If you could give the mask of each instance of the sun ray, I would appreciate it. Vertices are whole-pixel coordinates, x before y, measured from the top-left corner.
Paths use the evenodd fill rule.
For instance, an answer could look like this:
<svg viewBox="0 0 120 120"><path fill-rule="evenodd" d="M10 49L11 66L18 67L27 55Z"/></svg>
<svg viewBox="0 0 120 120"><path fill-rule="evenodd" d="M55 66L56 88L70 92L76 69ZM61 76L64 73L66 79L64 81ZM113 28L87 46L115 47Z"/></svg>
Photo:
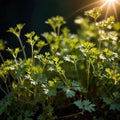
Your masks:
<svg viewBox="0 0 120 120"><path fill-rule="evenodd" d="M103 10L104 8L104 11L106 11L105 16L105 18L109 17L107 16L113 14L118 21L117 9L116 6L119 5L120 5L119 1L117 0L100 0L104 3L100 6ZM106 10L105 10L105 9L106 9Z"/></svg>
<svg viewBox="0 0 120 120"><path fill-rule="evenodd" d="M109 11L111 5L109 4L107 7L107 9L105 15L105 19L108 17Z"/></svg>
<svg viewBox="0 0 120 120"><path fill-rule="evenodd" d="M79 9L78 9L75 11L69 16L66 18L69 18L74 15L85 9L86 9L92 6L95 6L101 3L101 0L95 2L88 4L90 5L86 5L82 7Z"/></svg>
<svg viewBox="0 0 120 120"><path fill-rule="evenodd" d="M112 5L113 7L113 11L114 9L115 16L118 22L118 18L116 6L114 4Z"/></svg>
<svg viewBox="0 0 120 120"><path fill-rule="evenodd" d="M116 4L120 5L120 1L119 3L118 0L114 1L116 2Z"/></svg>
<svg viewBox="0 0 120 120"><path fill-rule="evenodd" d="M107 4L107 2L106 2L100 6L100 8L104 8ZM103 2L103 1L102 0L102 2Z"/></svg>
<svg viewBox="0 0 120 120"><path fill-rule="evenodd" d="M66 17L66 19L68 19L74 15L85 9L87 9L91 7L98 7L102 8L104 13L105 13L105 19L108 17L110 17L108 16L113 14L118 21L117 8L115 7L120 6L120 0L98 0L82 7L79 9L78 9L71 14Z"/></svg>

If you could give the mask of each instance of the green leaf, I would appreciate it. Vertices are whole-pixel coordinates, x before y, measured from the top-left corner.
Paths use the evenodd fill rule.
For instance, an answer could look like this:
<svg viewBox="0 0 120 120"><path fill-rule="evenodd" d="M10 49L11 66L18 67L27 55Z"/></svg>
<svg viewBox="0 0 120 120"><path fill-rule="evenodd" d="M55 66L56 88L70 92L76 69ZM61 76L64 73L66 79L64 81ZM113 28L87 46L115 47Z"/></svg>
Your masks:
<svg viewBox="0 0 120 120"><path fill-rule="evenodd" d="M15 29L12 27L11 26L7 32L13 33L14 34L15 33Z"/></svg>
<svg viewBox="0 0 120 120"><path fill-rule="evenodd" d="M38 120L46 120L46 117L43 115L39 115L37 119Z"/></svg>
<svg viewBox="0 0 120 120"><path fill-rule="evenodd" d="M53 60L57 63L59 60L60 59L56 56L52 58L54 59Z"/></svg>
<svg viewBox="0 0 120 120"><path fill-rule="evenodd" d="M111 102L112 102L110 98L106 97L103 97L103 102L105 102L107 104L111 104Z"/></svg>
<svg viewBox="0 0 120 120"><path fill-rule="evenodd" d="M24 26L25 24L17 24L17 27L20 31Z"/></svg>
<svg viewBox="0 0 120 120"><path fill-rule="evenodd" d="M15 48L15 53L16 55L20 52L20 48Z"/></svg>
<svg viewBox="0 0 120 120"><path fill-rule="evenodd" d="M43 48L46 44L47 45L44 41L39 41L36 45L39 49Z"/></svg>
<svg viewBox="0 0 120 120"><path fill-rule="evenodd" d="M23 111L25 117L30 117L34 115L34 112L33 112L26 110L27 111Z"/></svg>
<svg viewBox="0 0 120 120"><path fill-rule="evenodd" d="M56 96L56 89L49 88L47 94L49 97L54 96Z"/></svg>
<svg viewBox="0 0 120 120"><path fill-rule="evenodd" d="M95 108L95 104L93 104L88 100L84 100L83 102L85 110L89 111L90 112L95 111L94 106Z"/></svg>
<svg viewBox="0 0 120 120"><path fill-rule="evenodd" d="M32 38L35 34L35 32L33 31L29 33L27 33L24 35L28 38L31 38L32 40Z"/></svg>
<svg viewBox="0 0 120 120"><path fill-rule="evenodd" d="M75 62L71 59L71 55L67 55L63 57L64 60L68 62L74 63Z"/></svg>
<svg viewBox="0 0 120 120"><path fill-rule="evenodd" d="M116 110L120 111L120 104L114 103L113 102L110 106L110 110Z"/></svg>
<svg viewBox="0 0 120 120"><path fill-rule="evenodd" d="M83 109L83 102L82 104L81 100L78 100L73 103L80 109Z"/></svg>
<svg viewBox="0 0 120 120"><path fill-rule="evenodd" d="M90 112L95 111L94 106L95 108L95 104L93 104L88 100L82 100L84 101L79 100L77 101L74 102L74 103L79 109L83 109Z"/></svg>
<svg viewBox="0 0 120 120"><path fill-rule="evenodd" d="M1 115L5 112L6 108L6 106L2 103L0 101L0 115Z"/></svg>
<svg viewBox="0 0 120 120"><path fill-rule="evenodd" d="M31 36L31 33L27 33L24 35L28 38L32 37Z"/></svg>
<svg viewBox="0 0 120 120"><path fill-rule="evenodd" d="M47 83L46 79L47 81L46 75L38 73L35 74L31 77L40 84L47 84Z"/></svg>
<svg viewBox="0 0 120 120"><path fill-rule="evenodd" d="M3 40L0 39L0 51L5 49L4 43Z"/></svg>
<svg viewBox="0 0 120 120"><path fill-rule="evenodd" d="M120 30L120 22L116 22L113 27L114 27L115 30Z"/></svg>
<svg viewBox="0 0 120 120"><path fill-rule="evenodd" d="M56 70L54 66L50 66L48 69L48 71L52 71L51 72Z"/></svg>
<svg viewBox="0 0 120 120"><path fill-rule="evenodd" d="M71 85L73 89L77 91L81 91L81 89L78 82L76 81L72 81Z"/></svg>
<svg viewBox="0 0 120 120"><path fill-rule="evenodd" d="M40 37L37 35L35 35L34 38L35 41L38 41Z"/></svg>
<svg viewBox="0 0 120 120"><path fill-rule="evenodd" d="M97 7L95 8L94 8L91 10L86 11L85 14L87 16L89 16L95 19L95 20L101 16L102 10L103 9Z"/></svg>
<svg viewBox="0 0 120 120"><path fill-rule="evenodd" d="M69 89L66 89L66 92L65 90L67 98L71 98L75 96L75 92Z"/></svg>

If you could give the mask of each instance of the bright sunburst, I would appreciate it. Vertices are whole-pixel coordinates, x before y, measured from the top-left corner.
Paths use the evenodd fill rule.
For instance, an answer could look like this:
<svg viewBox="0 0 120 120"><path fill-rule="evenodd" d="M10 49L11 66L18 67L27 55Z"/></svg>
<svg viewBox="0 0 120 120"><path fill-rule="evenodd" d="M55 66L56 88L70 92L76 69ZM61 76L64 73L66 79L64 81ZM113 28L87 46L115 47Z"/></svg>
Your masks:
<svg viewBox="0 0 120 120"><path fill-rule="evenodd" d="M87 9L93 7L91 8L96 7L101 7L103 10L105 14L105 18L108 17L110 16L108 15L113 15L117 18L115 19L118 19L117 10L118 10L118 6L120 6L120 0L96 0L95 2L89 3L89 4L84 6L79 9L77 9L74 13L69 16L69 17L79 12L84 9Z"/></svg>
<svg viewBox="0 0 120 120"><path fill-rule="evenodd" d="M107 0L105 1L109 3L113 3L117 0Z"/></svg>
<svg viewBox="0 0 120 120"><path fill-rule="evenodd" d="M100 7L102 8L106 8L105 18L106 17L108 17L108 15L110 12L114 12L115 15L118 20L117 12L116 5L120 5L119 1L120 2L119 0L102 0L103 3L102 4Z"/></svg>

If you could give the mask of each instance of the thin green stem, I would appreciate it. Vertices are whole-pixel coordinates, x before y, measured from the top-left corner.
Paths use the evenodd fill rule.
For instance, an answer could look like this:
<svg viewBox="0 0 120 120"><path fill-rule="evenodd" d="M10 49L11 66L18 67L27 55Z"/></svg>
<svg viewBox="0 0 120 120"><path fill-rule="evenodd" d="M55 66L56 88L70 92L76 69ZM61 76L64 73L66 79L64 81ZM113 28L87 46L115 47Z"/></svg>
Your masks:
<svg viewBox="0 0 120 120"><path fill-rule="evenodd" d="M56 27L53 27L53 32L57 34L56 29Z"/></svg>
<svg viewBox="0 0 120 120"><path fill-rule="evenodd" d="M97 22L97 18L94 19L95 25Z"/></svg>
<svg viewBox="0 0 120 120"><path fill-rule="evenodd" d="M26 87L25 86L25 90L26 90L32 94L34 94L34 92L29 89Z"/></svg>
<svg viewBox="0 0 120 120"><path fill-rule="evenodd" d="M68 85L66 81L67 78L66 77L64 74L62 74L58 71L59 74L64 83L68 86Z"/></svg>
<svg viewBox="0 0 120 120"><path fill-rule="evenodd" d="M65 74L63 73L61 74L63 75L65 82L67 79L67 78Z"/></svg>
<svg viewBox="0 0 120 120"><path fill-rule="evenodd" d="M9 93L9 89L7 83L7 77L5 75L3 79L2 79L7 91L6 93ZM9 78L8 77L8 79L9 79ZM8 81L9 83L9 80Z"/></svg>
<svg viewBox="0 0 120 120"><path fill-rule="evenodd" d="M80 112L79 112L77 113L68 115L57 118L60 119L64 119L76 116L84 113Z"/></svg>
<svg viewBox="0 0 120 120"><path fill-rule="evenodd" d="M7 93L0 85L1 92L2 90L4 94L5 93L6 96L7 94Z"/></svg>
<svg viewBox="0 0 120 120"><path fill-rule="evenodd" d="M33 45L31 45L31 55L32 61L34 59L33 50Z"/></svg>
<svg viewBox="0 0 120 120"><path fill-rule="evenodd" d="M90 75L90 60L88 60L87 63L87 89L89 87L89 83Z"/></svg>
<svg viewBox="0 0 120 120"><path fill-rule="evenodd" d="M25 49L22 42L21 38L18 36L18 38L20 45L22 49L25 60L26 60L26 54Z"/></svg>
<svg viewBox="0 0 120 120"><path fill-rule="evenodd" d="M46 64L44 62L43 65L42 71L44 71Z"/></svg>
<svg viewBox="0 0 120 120"><path fill-rule="evenodd" d="M3 63L4 63L4 60L2 54L0 52L0 57Z"/></svg>
<svg viewBox="0 0 120 120"><path fill-rule="evenodd" d="M32 62L33 66L35 64L34 61L35 63L34 56L34 45L31 45L31 54Z"/></svg>
<svg viewBox="0 0 120 120"><path fill-rule="evenodd" d="M101 48L101 44L102 44L101 40L98 40L98 45L99 51ZM96 26L97 20L98 19L93 20L95 21L95 25L97 29L98 32L99 28Z"/></svg>
<svg viewBox="0 0 120 120"><path fill-rule="evenodd" d="M9 93L9 89L7 84L8 83L4 82L5 83L5 87L6 87L8 93Z"/></svg>
<svg viewBox="0 0 120 120"><path fill-rule="evenodd" d="M60 34L60 27L58 27L57 32L58 37Z"/></svg>
<svg viewBox="0 0 120 120"><path fill-rule="evenodd" d="M113 95L112 97L111 93L106 86L107 85L103 85L106 90L106 94L107 92L112 99L113 99Z"/></svg>
<svg viewBox="0 0 120 120"><path fill-rule="evenodd" d="M74 65L77 76L79 82L79 76L77 67L76 62Z"/></svg>
<svg viewBox="0 0 120 120"><path fill-rule="evenodd" d="M101 48L101 44L102 44L101 40L99 40L99 51Z"/></svg>

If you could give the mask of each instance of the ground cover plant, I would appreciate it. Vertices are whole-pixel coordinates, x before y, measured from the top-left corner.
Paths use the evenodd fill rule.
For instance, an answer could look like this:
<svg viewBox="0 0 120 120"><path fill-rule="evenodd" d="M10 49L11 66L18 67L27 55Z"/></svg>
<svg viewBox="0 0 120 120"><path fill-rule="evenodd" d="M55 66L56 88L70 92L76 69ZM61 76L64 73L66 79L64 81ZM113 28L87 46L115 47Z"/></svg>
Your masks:
<svg viewBox="0 0 120 120"><path fill-rule="evenodd" d="M85 12L86 17L77 17L74 22L78 25L78 31L76 34L71 33L68 27L66 27L64 18L60 16L53 17L44 22L52 27L51 32L46 32L41 35L46 39L42 41L40 36L39 36L33 31L25 34L26 42L30 45L31 57L27 57L26 53L26 49L22 42L21 37L21 33L24 28L24 24L18 24L14 27L9 28L8 32L12 33L14 35L19 39L20 47L14 49L10 48L5 48L3 41L0 41L0 50L6 50L10 53L13 58L5 60L0 52L0 56L3 62L0 66L0 76L2 83L0 87L0 91L4 93L4 97L0 101L0 119L3 120L110 120L108 119L116 120L120 120L120 56L120 23L115 21L115 18L112 16L106 19L98 20L102 12L101 8L92 8L94 9ZM41 50L45 47L49 47L49 51L48 51L41 55ZM23 53L23 58L19 57L19 53Z"/></svg>

